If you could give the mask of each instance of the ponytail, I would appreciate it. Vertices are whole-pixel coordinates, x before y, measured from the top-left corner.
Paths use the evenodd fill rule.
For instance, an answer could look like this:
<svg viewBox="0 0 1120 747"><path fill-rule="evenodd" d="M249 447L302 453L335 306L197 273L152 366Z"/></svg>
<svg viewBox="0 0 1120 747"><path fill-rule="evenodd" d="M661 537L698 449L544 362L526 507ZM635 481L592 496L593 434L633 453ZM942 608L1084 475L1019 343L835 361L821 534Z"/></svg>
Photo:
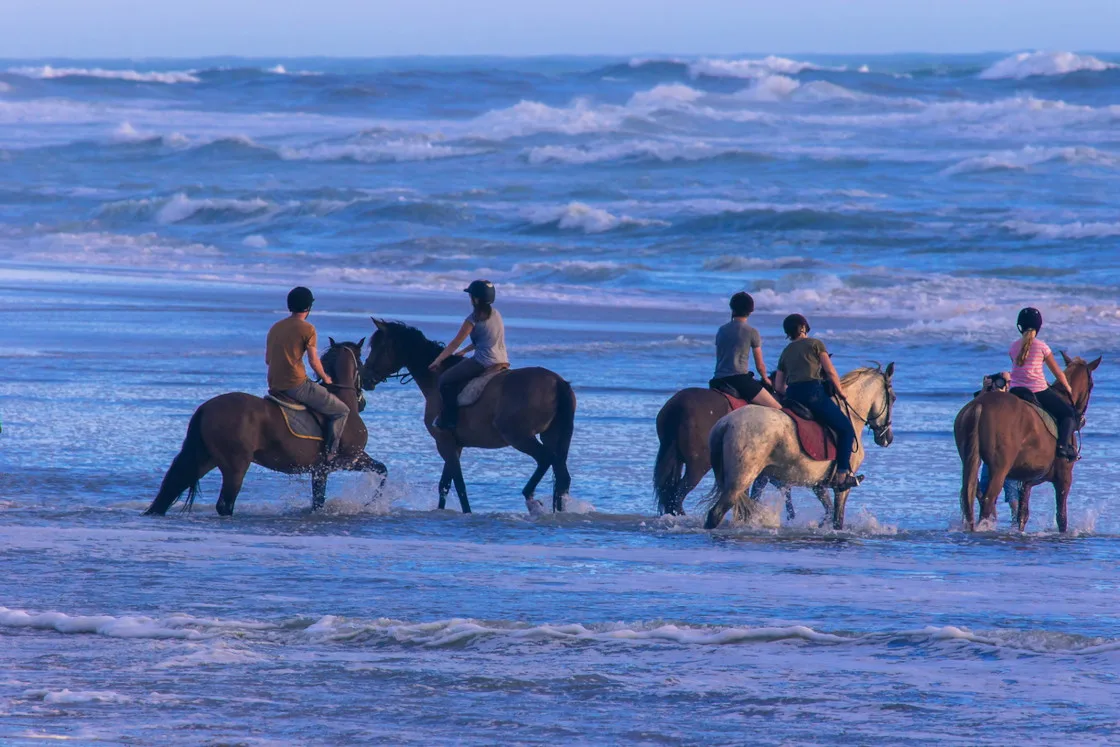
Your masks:
<svg viewBox="0 0 1120 747"><path fill-rule="evenodd" d="M484 302L476 299L475 302L474 313L477 319L481 321L486 321L491 317L493 309L491 303Z"/></svg>
<svg viewBox="0 0 1120 747"><path fill-rule="evenodd" d="M1029 328L1023 331L1020 343L1020 349L1016 357L1015 362L1016 366L1021 366L1025 363L1037 334L1037 330Z"/></svg>

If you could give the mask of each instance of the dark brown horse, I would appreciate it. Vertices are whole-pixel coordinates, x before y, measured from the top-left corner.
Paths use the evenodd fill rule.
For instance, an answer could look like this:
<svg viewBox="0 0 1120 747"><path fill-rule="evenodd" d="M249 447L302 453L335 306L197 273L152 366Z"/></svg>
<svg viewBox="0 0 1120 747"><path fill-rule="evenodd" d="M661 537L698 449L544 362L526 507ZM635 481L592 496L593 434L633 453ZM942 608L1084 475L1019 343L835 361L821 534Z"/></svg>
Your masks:
<svg viewBox="0 0 1120 747"><path fill-rule="evenodd" d="M709 438L712 426L731 411L731 405L724 395L709 388L685 388L670 398L658 413L656 423L659 445L654 471L654 487L660 514L684 515L684 500L711 469ZM787 517L792 520L796 516L788 487L780 487L784 495ZM751 497L756 500L770 481L764 477L756 482L751 491ZM825 490L814 490L824 505L827 514L831 514L831 502Z"/></svg>
<svg viewBox="0 0 1120 747"><path fill-rule="evenodd" d="M198 492L199 479L216 467L222 473L222 486L215 508L220 515L231 516L246 473L252 463L286 474L312 474L313 509L321 508L325 500L327 475L332 471L342 470L370 472L386 476L386 467L366 454L367 429L359 413L365 406L361 384L361 348L364 338L357 343L337 343L330 338L330 349L321 357L324 370L335 383L327 387L350 408L337 459L328 466L323 463L322 442L292 435L277 404L253 395L237 392L220 395L202 404L191 418L182 447L166 474L158 494L145 513L163 515L179 498L184 491L189 491L184 510L189 510Z"/></svg>
<svg viewBox="0 0 1120 747"><path fill-rule="evenodd" d="M377 329L370 342L370 354L363 370L367 390L403 371L416 382L425 398L424 425L433 438L445 465L439 483L439 508L443 509L453 482L464 513L471 512L459 458L464 447L495 448L512 447L536 459L537 467L522 492L531 512L540 505L532 498L536 488L550 466L554 473L553 511L561 511L571 480L567 467L567 459L574 426L576 400L570 384L552 371L538 367L515 369L489 382L478 401L461 409L457 428L452 433L432 425L442 406L438 385L438 374L429 370L429 366L443 349L443 344L429 340L418 330L398 322L372 319ZM443 364L441 372L463 360L460 356L451 356Z"/></svg>
<svg viewBox="0 0 1120 747"><path fill-rule="evenodd" d="M1022 481L1024 485L1016 519L1020 532L1026 528L1029 517L1030 488L1047 481L1055 487L1057 524L1060 532L1068 531L1067 500L1073 477L1074 462L1056 456L1057 442L1033 407L1014 395L1001 392L986 392L975 398L960 411L954 423L954 435L963 466L960 500L962 515L970 530L975 529L974 505L977 491L976 476L982 463L988 466L990 480L981 501L981 522L994 521L997 501L1007 478ZM1084 419L1093 387L1092 372L1100 365L1101 357L1089 363L1080 358L1071 359L1062 352L1066 375L1074 396L1072 403L1080 418Z"/></svg>

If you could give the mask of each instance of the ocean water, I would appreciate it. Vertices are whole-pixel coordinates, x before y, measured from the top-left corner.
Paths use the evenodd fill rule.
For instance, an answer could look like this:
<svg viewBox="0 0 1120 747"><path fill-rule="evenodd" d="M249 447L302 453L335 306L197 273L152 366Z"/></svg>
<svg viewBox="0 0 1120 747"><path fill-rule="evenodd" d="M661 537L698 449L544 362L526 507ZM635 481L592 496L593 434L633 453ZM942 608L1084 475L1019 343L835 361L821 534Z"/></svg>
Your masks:
<svg viewBox="0 0 1120 747"><path fill-rule="evenodd" d="M624 744L1115 743L1120 736L1117 473L1120 456L1120 216L1120 57L1059 52L975 56L311 60L0 60L0 305L4 318L0 419L0 741L151 744L529 743ZM361 476L332 477L325 511L312 515L308 480L251 470L232 519L216 517L217 477L206 478L194 513L142 518L198 404L226 390L264 390L263 339L292 283L312 286L320 335L355 341L372 333L369 314L403 320L447 340L468 310L461 289L475 276L496 282L514 365L546 365L571 380L579 400L566 514L529 517L519 493L532 465L517 452L466 452L464 469L475 515L435 510L439 460L421 424L422 400L415 387L384 383L368 399L369 453L390 467L384 491ZM808 491L796 491L797 519L782 519L777 495L760 523L703 531L698 513L706 480L678 518L657 517L651 487L656 411L677 388L706 383L728 295L745 288L755 296L767 360L777 360L782 315L805 312L843 370L873 361L896 362L895 444L884 450L867 441L866 483L850 498L847 530L819 529L820 507ZM1071 533L1056 533L1050 488L1036 489L1027 533L1012 532L1005 507L993 531L962 532L952 419L987 373L1005 368L1017 309L1041 307L1050 346L1089 358L1103 354L1070 500Z"/></svg>

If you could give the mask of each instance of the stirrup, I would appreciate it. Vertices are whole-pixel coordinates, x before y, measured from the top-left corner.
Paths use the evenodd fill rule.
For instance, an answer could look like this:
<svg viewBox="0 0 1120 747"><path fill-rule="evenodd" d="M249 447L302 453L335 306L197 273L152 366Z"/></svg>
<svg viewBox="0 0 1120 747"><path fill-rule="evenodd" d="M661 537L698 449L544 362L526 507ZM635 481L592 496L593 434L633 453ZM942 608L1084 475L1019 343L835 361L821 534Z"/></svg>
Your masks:
<svg viewBox="0 0 1120 747"><path fill-rule="evenodd" d="M864 475L859 475L849 472L848 476L842 481L834 481L831 487L836 490L850 490L860 485L864 479Z"/></svg>

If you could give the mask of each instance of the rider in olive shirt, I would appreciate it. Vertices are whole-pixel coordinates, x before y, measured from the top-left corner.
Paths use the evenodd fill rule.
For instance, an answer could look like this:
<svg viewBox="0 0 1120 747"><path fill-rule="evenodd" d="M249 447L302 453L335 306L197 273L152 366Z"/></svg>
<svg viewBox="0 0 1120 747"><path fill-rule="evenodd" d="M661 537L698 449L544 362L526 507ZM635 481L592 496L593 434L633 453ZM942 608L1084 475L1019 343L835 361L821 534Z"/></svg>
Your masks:
<svg viewBox="0 0 1120 747"><path fill-rule="evenodd" d="M782 352L775 377L775 387L778 393L807 407L816 419L834 431L837 439L836 473L833 480L833 487L838 490L847 490L860 485L860 479L851 473L851 458L856 438L852 423L829 394L825 385L826 378L840 398L844 398L842 384L823 342L807 336L810 329L809 321L801 314L792 314L783 321L783 329L791 341Z"/></svg>
<svg viewBox="0 0 1120 747"><path fill-rule="evenodd" d="M733 294L729 304L732 316L732 320L720 327L716 336L717 361L714 376L709 383L711 389L729 389L736 392L741 399L751 403L780 409L780 405L765 387L770 385L761 347L761 339L757 330L747 322L754 309L753 297L744 292ZM760 379L755 379L750 367L752 353Z"/></svg>

